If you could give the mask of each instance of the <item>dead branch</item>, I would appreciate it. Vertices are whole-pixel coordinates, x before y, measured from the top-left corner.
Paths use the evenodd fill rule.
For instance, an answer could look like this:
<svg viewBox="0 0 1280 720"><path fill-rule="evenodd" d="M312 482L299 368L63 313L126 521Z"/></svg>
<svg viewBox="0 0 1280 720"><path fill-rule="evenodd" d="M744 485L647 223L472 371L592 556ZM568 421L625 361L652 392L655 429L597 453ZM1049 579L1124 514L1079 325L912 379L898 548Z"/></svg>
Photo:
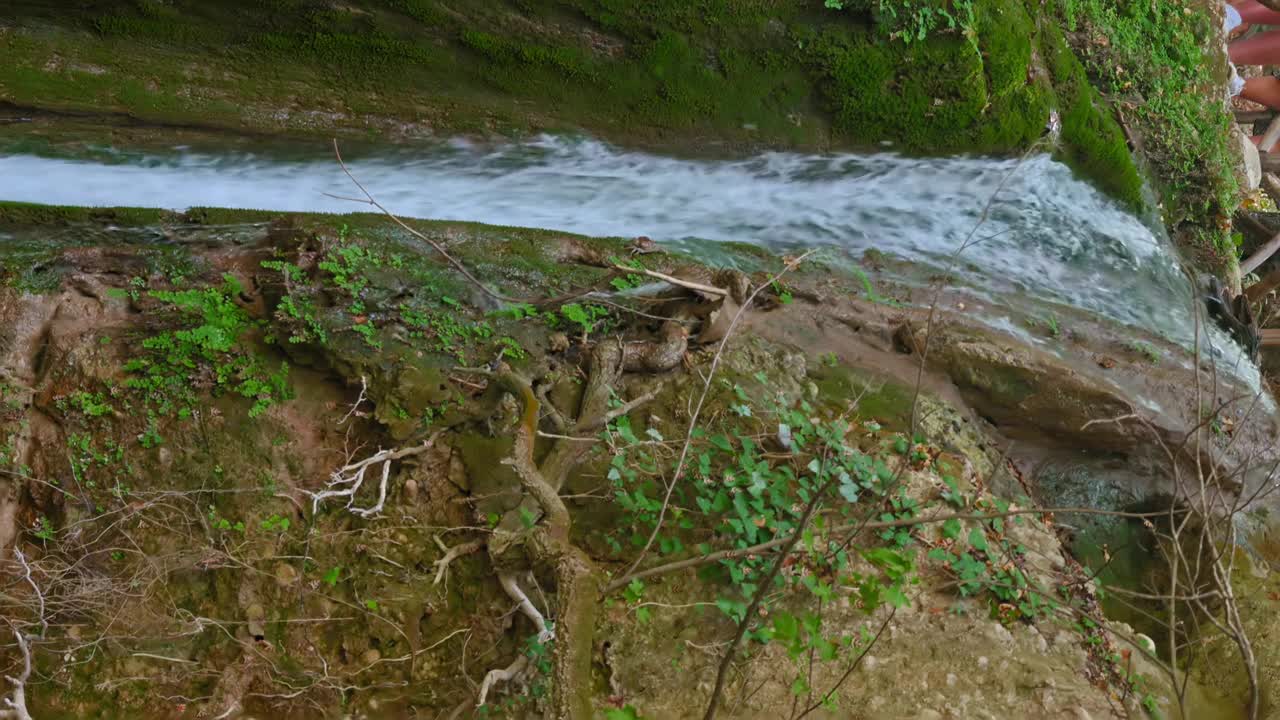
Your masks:
<svg viewBox="0 0 1280 720"><path fill-rule="evenodd" d="M726 297L730 293L725 289L679 278L660 272L643 268L638 268L615 264L611 267L618 271L636 274L642 274L660 280L669 284L691 290L698 293L715 297Z"/></svg>
<svg viewBox="0 0 1280 720"><path fill-rule="evenodd" d="M476 552L484 547L484 540L475 540L460 544L448 549L437 535L433 538L438 547L445 552L444 556L432 564L436 569L433 585L438 585L446 576L447 569L452 562L460 557Z"/></svg>

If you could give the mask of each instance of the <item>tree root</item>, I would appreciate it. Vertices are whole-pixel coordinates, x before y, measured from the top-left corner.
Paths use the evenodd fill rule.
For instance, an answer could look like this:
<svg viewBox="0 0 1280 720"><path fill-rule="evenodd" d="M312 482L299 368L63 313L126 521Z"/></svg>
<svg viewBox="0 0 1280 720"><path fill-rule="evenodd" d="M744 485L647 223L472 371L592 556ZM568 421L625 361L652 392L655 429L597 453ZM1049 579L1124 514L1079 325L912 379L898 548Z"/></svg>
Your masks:
<svg viewBox="0 0 1280 720"><path fill-rule="evenodd" d="M550 718L557 720L585 720L592 717L590 702L592 643L597 601L602 584L601 576L585 553L568 541L572 518L558 492L568 474L587 450L584 443L558 442L540 465L534 463L533 446L536 436L540 403L529 382L508 369L496 373L494 381L522 401L522 416L509 463L519 477L525 496L521 506L506 514L488 543L488 550L503 588L535 626L541 643L554 639ZM602 342L593 350L588 380L577 418L569 432L578 432L607 423L609 394L623 372L625 345L617 342ZM517 564L554 576L556 584L557 609L554 633L517 583ZM489 671L481 688L481 705L497 681L507 681L526 668L527 660L523 656L505 670ZM511 551L522 545L523 557ZM537 518L533 529L528 527L530 517Z"/></svg>
<svg viewBox="0 0 1280 720"><path fill-rule="evenodd" d="M14 629L13 632L24 660L24 669L21 675L17 678L10 676L5 678L13 685L12 696L4 699L5 710L0 710L0 717L11 717L17 720L33 720L26 706L26 684L32 671L32 658L30 649L25 637L20 630Z"/></svg>
<svg viewBox="0 0 1280 720"><path fill-rule="evenodd" d="M448 567L454 560L478 551L485 546L484 540L473 540L449 548L436 536L434 540L438 547L446 553L443 557L433 562L436 571L432 585L439 585L446 576Z"/></svg>
<svg viewBox="0 0 1280 720"><path fill-rule="evenodd" d="M326 489L319 492L307 492L313 498L313 514L317 512L320 504L326 499L334 497L348 497L346 507L361 517L371 517L381 512L385 503L391 462L429 450L433 445L438 433L433 435L420 445L396 450L381 450L362 460L346 465L332 473ZM382 463L378 500L374 506L367 508L353 507L356 495L363 485L367 470L378 463Z"/></svg>
<svg viewBox="0 0 1280 720"><path fill-rule="evenodd" d="M488 672L482 682L477 700L477 708L486 704L488 694L495 684L502 682L509 682L518 678L526 671L529 665L529 658L521 653L507 668L493 669Z"/></svg>
<svg viewBox="0 0 1280 720"><path fill-rule="evenodd" d="M499 573L498 577L500 585L510 598L516 602L520 610L534 625L538 629L538 642L545 643L554 639L555 633L548 625L543 615L532 603L525 592L521 589L516 578L513 573Z"/></svg>

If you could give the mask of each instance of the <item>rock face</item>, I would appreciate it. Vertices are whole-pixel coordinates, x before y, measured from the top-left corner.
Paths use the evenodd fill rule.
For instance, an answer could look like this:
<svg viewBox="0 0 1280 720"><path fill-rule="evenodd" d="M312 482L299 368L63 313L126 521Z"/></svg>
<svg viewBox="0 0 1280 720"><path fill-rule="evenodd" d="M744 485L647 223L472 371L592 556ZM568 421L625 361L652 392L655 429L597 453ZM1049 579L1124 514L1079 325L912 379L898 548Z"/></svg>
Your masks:
<svg viewBox="0 0 1280 720"><path fill-rule="evenodd" d="M1262 178L1262 169L1258 147L1253 142L1246 133L1242 131L1238 125L1232 124L1232 136L1236 141L1240 157L1240 177L1242 186L1250 192L1260 187Z"/></svg>
<svg viewBox="0 0 1280 720"><path fill-rule="evenodd" d="M921 392L914 385L923 342L893 342L904 315L855 300L804 300L849 279L824 271L796 280L796 302L757 304L721 353L644 316L610 316L609 333L663 355L617 381L611 406L635 405L605 428L566 427L585 394L583 369L595 343L614 341L594 328L563 331L568 316L550 308L486 314L465 283L369 218L351 218L352 237L338 238L329 219L304 218L241 246L183 251L181 277L143 247L88 250L50 250L50 263L66 271L50 294L0 287L0 549L22 549L49 604L36 667L51 682L29 691L36 717L117 709L119 718L173 715L165 696L199 697L199 713L313 718L316 704L377 717L467 712L485 672L527 658L530 669L489 696L512 717L537 712L547 688L537 630L513 603L478 545L520 500L523 477L511 462L515 436L529 423L544 436L528 452L544 466L558 441L591 443L563 492L574 519L571 540L617 581L638 555L696 407L710 432L689 433L695 466L673 493L671 531L655 543L644 568L748 542L732 534L767 537L803 507L738 506L770 495L771 488L733 483L787 466L786 493L818 458L802 458L805 423L848 422L838 456L864 456L862 485L842 484L815 534L781 574L793 592L765 608L722 698L726 717L777 717L838 687L839 705L813 714L834 717L1112 717L1123 683L1105 622L1065 630L1053 613L1098 612L1087 578L1063 551L1054 525L1034 514L943 522L944 517L1017 511L992 491L1009 485L1001 434L1021 428L1109 452L1130 452L1142 442L1138 432L1081 427L1086 419L1130 411L1119 389L1041 351L956 323L934 338ZM631 705L650 718L701 716L742 589L741 566L710 563L611 589L586 636L596 682L573 699L597 708ZM600 268L561 268L524 255L538 235L517 230L423 225L431 231L468 233L449 247L462 258L507 257L521 281L501 288L525 296L569 271L577 282L608 282ZM516 396L488 383L492 366L526 373L543 411L528 418ZM519 569L533 607L555 620L559 579ZM29 628L41 627L31 597L5 593L0 612ZM784 614L802 619L820 661L810 675L807 648L782 641ZM367 466L359 492L343 495L363 460L394 447L416 452ZM884 522L935 516L931 523L838 529L839 518ZM1156 669L1135 660L1155 703L1168 703ZM725 484L724 509L686 490ZM676 272L683 260L646 255L657 271ZM733 464L709 460L717 447L734 447ZM657 308L705 301L671 294ZM365 294L400 299L354 307ZM113 263L136 271L137 283L109 269ZM614 461L629 452L649 453L632 464Z"/></svg>

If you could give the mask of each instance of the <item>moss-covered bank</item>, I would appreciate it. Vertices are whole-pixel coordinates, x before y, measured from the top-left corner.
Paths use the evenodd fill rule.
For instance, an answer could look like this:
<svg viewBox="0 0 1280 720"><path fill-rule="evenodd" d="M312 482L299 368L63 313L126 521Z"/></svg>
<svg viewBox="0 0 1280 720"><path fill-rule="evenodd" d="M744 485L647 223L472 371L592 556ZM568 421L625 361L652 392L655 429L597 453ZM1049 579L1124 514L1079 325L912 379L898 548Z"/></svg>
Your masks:
<svg viewBox="0 0 1280 720"><path fill-rule="evenodd" d="M616 140L693 147L719 142L737 146L851 147L893 141L900 150L930 153L1021 151L1043 136L1053 108L1063 119L1063 155L1126 203L1139 204L1139 181L1119 127L1069 51L1057 22L1034 1L994 0L977 4L969 30L938 32L912 44L888 38L869 12L827 10L818 2L729 2L714 0L627 3L610 0L480 0L463 4L429 0L385 0L353 6L282 0L270 3L137 0L131 3L82 2L71 8L20 2L2 32L9 60L0 71L0 99L28 108L123 113L152 122L308 134L354 131L376 137L582 129Z"/></svg>

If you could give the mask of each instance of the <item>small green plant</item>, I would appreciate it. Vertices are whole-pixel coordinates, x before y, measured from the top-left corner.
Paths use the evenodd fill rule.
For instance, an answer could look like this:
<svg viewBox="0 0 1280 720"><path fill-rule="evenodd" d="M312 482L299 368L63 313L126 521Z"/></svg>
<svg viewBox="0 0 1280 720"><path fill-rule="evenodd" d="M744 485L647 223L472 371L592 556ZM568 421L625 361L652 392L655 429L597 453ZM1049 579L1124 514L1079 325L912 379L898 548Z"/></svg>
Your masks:
<svg viewBox="0 0 1280 720"><path fill-rule="evenodd" d="M564 320L577 326L584 336L590 334L602 320L606 319L609 315L608 309L598 305L571 303L560 307L560 314Z"/></svg>
<svg viewBox="0 0 1280 720"><path fill-rule="evenodd" d="M328 343L328 335L324 325L320 322L318 309L312 294L302 291L307 279L303 270L296 265L278 260L268 260L261 263L262 268L280 271L287 293L280 299L275 312L277 317L290 329L289 343L298 343L317 342L322 345Z"/></svg>
<svg viewBox="0 0 1280 720"><path fill-rule="evenodd" d="M1059 320L1055 314L1051 314L1041 319L1033 318L1029 318L1025 320L1027 326L1032 329L1043 328L1045 333L1053 338L1059 338L1062 332L1062 327Z"/></svg>
<svg viewBox="0 0 1280 720"><path fill-rule="evenodd" d="M208 517L210 525L213 529L226 532L233 531L244 534L247 525L242 521L237 521L233 522L226 518L221 517L214 506L208 506Z"/></svg>
<svg viewBox="0 0 1280 720"><path fill-rule="evenodd" d="M75 410L90 418L95 418L114 413L114 409L101 392L91 393L83 391L78 391L58 400L55 404L62 410Z"/></svg>
<svg viewBox="0 0 1280 720"><path fill-rule="evenodd" d="M528 354L520 343L516 340L508 336L498 337L499 351L502 356L511 358L515 360L522 360L527 359Z"/></svg>
<svg viewBox="0 0 1280 720"><path fill-rule="evenodd" d="M339 580L341 574L342 568L341 566L334 566L327 571L326 571L322 577L322 581L332 588L335 587Z"/></svg>
<svg viewBox="0 0 1280 720"><path fill-rule="evenodd" d="M1158 350L1148 342L1144 341L1133 341L1126 344L1126 349L1132 352L1140 355L1149 362L1153 364L1159 363L1161 356Z"/></svg>
<svg viewBox="0 0 1280 720"><path fill-rule="evenodd" d="M54 540L56 536L56 531L47 516L40 516L32 530L32 535L44 543Z"/></svg>
<svg viewBox="0 0 1280 720"><path fill-rule="evenodd" d="M249 416L256 417L272 405L291 396L286 382L288 367L283 361L276 371L268 370L264 361L250 349L251 336L259 326L234 300L244 289L229 273L222 286L180 291L151 291L150 296L169 305L187 324L186 328L162 332L143 341L142 346L148 353L127 363L124 368L133 375L125 384L142 392L147 403L160 415L175 413L182 418L190 417L196 408L196 388L207 388L215 392L229 391L253 401Z"/></svg>
<svg viewBox="0 0 1280 720"><path fill-rule="evenodd" d="M938 32L959 30L972 42L976 42L975 23L973 0L824 0L824 7L833 10L855 10L870 11L876 19L879 28L892 39L899 39L908 44L924 41L927 37Z"/></svg>
<svg viewBox="0 0 1280 720"><path fill-rule="evenodd" d="M283 533L287 532L291 524L289 518L278 515L273 515L261 522L261 527L264 531Z"/></svg>
<svg viewBox="0 0 1280 720"><path fill-rule="evenodd" d="M524 646L524 653L529 659L534 672L534 677L529 687L529 695L534 698L539 698L545 696L549 690L548 681L551 675L552 663L552 646L553 640L544 640L536 634L526 638ZM548 630L552 629L552 624L548 622Z"/></svg>

